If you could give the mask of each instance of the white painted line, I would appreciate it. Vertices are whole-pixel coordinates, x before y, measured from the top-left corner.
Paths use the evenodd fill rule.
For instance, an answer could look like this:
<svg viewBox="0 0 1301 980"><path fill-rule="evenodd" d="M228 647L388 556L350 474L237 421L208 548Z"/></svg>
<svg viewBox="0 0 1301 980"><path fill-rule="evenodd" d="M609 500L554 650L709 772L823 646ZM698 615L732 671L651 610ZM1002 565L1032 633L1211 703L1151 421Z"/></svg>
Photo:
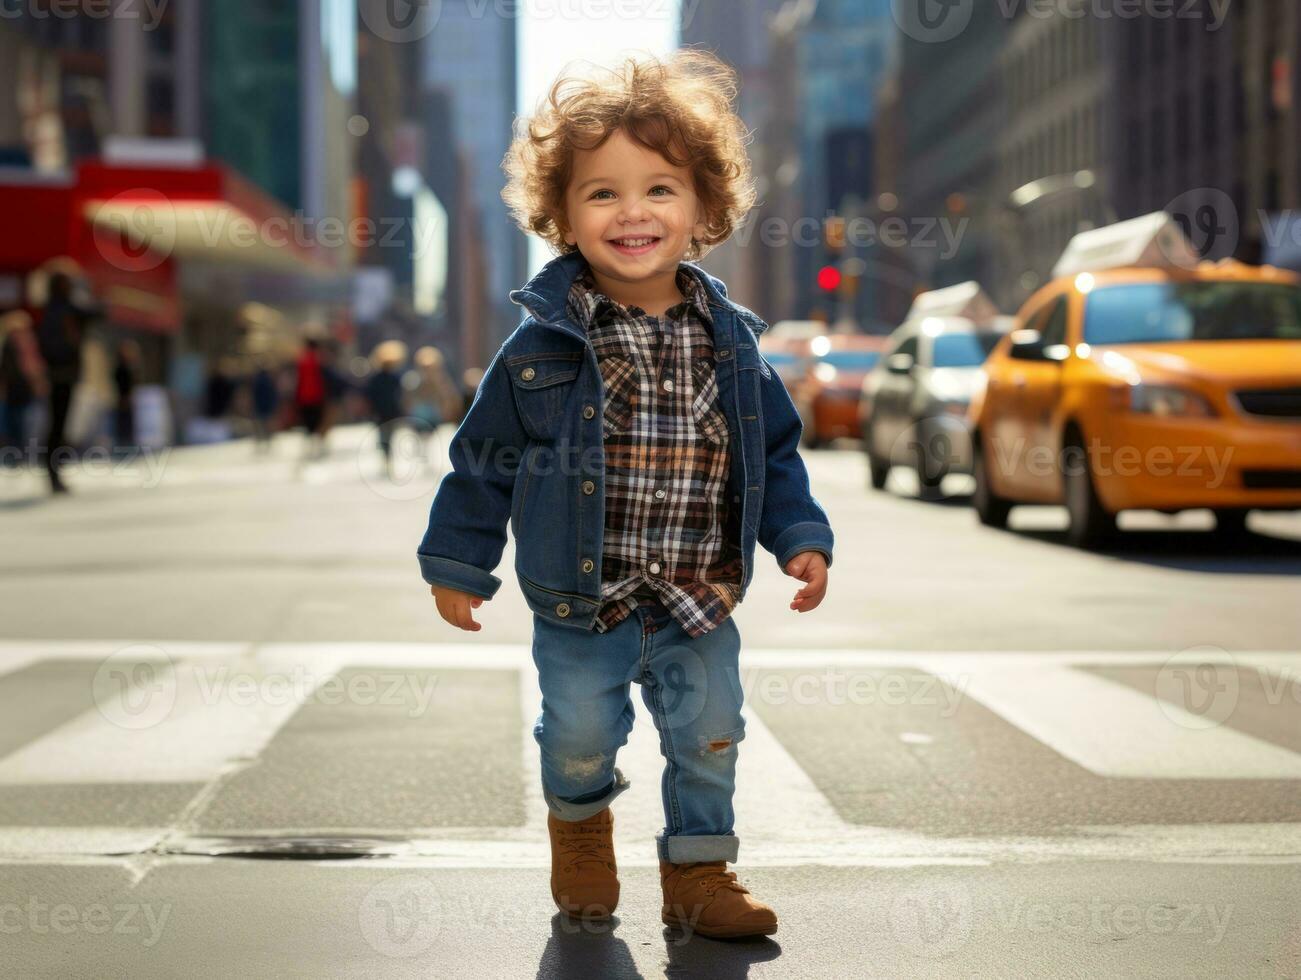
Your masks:
<svg viewBox="0 0 1301 980"><path fill-rule="evenodd" d="M0 759L0 784L206 783L239 762L258 755L280 727L330 674L302 672L275 678L250 670L247 662L209 662L176 664L173 670L151 673L140 686L123 694L120 702L146 706L144 711L158 710L145 727L128 727L132 716L119 712L117 702L95 707Z"/></svg>
<svg viewBox="0 0 1301 980"><path fill-rule="evenodd" d="M0 670L6 669L9 663L24 663L44 659L102 659L129 647L156 647L175 659L216 659L235 658L245 655L251 648L251 644L243 641L212 642L126 638L113 640L85 639L32 640L14 639L0 640Z"/></svg>
<svg viewBox="0 0 1301 980"><path fill-rule="evenodd" d="M760 841L743 838L738 865L756 867L815 865L854 867L898 867L1076 860L1172 862L1219 864L1301 864L1301 826L1294 824L1248 824L1091 826L1064 828L1063 836L1027 837L936 838L889 829L851 826L844 837L819 841ZM0 864L89 858L150 850L168 831L160 829L0 827ZM508 839L413 839L406 854L382 859L384 867L543 869L549 867L549 848L544 829L529 828L527 836ZM628 792L616 802L616 851L620 867L657 867L653 844L617 833ZM376 861L321 861L321 866L375 869ZM248 836L294 836L286 828L246 829ZM392 836L392 827L353 830L357 835ZM171 847L184 847L184 838L171 840ZM168 860L186 860L184 856L168 853Z"/></svg>
<svg viewBox="0 0 1301 980"><path fill-rule="evenodd" d="M105 826L67 827L0 827L0 858L35 858L43 856L104 855L134 854L149 850L169 832L167 828L128 828Z"/></svg>
<svg viewBox="0 0 1301 980"><path fill-rule="evenodd" d="M325 670L325 663L338 665L508 669L534 670L528 643L277 642L260 644L236 641L209 643L150 638L112 640L0 640L0 664L8 657L28 659L107 656L125 647L142 644L160 647L177 659L219 658L248 655L272 671L299 663ZM1081 649L1056 651L1026 650L913 650L815 647L764 647L745 643L740 654L743 667L783 669L826 666L903 667L940 671L981 672L1012 666L1101 664L1120 666L1162 665L1178 652L1174 649L1122 651ZM1301 668L1301 651L1291 650L1227 651L1223 662L1260 664L1274 669Z"/></svg>
<svg viewBox="0 0 1301 980"><path fill-rule="evenodd" d="M1060 666L1027 667L939 675L948 682L965 684L966 693L1026 733L1090 771L1105 777L1163 779L1301 779L1301 755L1223 725L1206 728L1203 720L1171 704L1087 672Z"/></svg>

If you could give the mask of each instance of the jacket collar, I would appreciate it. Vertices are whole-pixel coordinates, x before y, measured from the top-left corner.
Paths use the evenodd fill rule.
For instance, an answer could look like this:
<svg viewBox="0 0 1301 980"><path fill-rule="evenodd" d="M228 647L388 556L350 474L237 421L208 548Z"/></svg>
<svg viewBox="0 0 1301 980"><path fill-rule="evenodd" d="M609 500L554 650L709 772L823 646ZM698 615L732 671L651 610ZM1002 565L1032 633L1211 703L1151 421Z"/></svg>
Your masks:
<svg viewBox="0 0 1301 980"><path fill-rule="evenodd" d="M567 308L571 319L590 332L594 322L598 322L607 310L623 316L634 315L634 311L645 312L638 307L621 304L600 291L596 286L590 266L585 269L581 269L570 291ZM685 304L694 309L696 315L712 328L714 315L710 308L709 297L698 275L689 268L686 263L681 263L676 274L676 285L685 298Z"/></svg>
<svg viewBox="0 0 1301 980"><path fill-rule="evenodd" d="M582 326L573 322L566 309L569 292L576 278L586 266L586 258L575 249L552 259L522 287L511 291L509 297L512 302L528 310L536 319L539 325L557 328L586 343L586 333ZM723 309L740 316L744 310L728 298L725 284L695 263L685 262L687 266L696 274L704 289L712 309ZM752 322L752 327L757 330L757 326Z"/></svg>

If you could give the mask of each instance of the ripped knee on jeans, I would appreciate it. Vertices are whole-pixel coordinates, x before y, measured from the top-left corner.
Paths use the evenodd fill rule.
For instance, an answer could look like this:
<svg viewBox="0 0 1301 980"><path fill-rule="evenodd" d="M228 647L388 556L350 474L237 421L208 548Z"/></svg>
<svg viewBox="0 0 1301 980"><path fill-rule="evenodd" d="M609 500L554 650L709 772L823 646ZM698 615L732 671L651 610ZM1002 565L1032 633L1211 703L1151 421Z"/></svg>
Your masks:
<svg viewBox="0 0 1301 980"><path fill-rule="evenodd" d="M591 756L571 757L564 757L561 762L562 771L566 777L578 779L588 778L600 772L607 758L604 754L599 753Z"/></svg>
<svg viewBox="0 0 1301 980"><path fill-rule="evenodd" d="M734 731L711 735L705 735L699 736L699 755L704 756L725 753L744 737L744 729L739 729Z"/></svg>

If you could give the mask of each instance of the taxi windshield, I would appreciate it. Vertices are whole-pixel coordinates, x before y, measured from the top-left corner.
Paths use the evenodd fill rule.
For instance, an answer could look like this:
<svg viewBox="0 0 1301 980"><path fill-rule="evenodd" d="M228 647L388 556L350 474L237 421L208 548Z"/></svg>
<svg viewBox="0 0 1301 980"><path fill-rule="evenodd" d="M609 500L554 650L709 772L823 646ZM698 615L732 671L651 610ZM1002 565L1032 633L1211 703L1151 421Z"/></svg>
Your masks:
<svg viewBox="0 0 1301 980"><path fill-rule="evenodd" d="M1271 339L1301 340L1301 288L1291 284L1227 281L1198 281L1175 283L1147 283L1099 287L1088 296L1084 326L1084 342L1097 345L1149 342Z"/></svg>

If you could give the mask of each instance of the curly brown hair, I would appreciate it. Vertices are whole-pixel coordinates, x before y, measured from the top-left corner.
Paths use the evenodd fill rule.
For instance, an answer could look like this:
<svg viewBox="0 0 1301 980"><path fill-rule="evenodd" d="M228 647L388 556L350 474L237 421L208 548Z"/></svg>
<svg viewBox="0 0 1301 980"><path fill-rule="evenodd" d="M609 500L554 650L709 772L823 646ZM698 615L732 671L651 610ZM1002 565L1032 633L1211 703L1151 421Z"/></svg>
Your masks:
<svg viewBox="0 0 1301 980"><path fill-rule="evenodd" d="M664 60L652 57L628 57L616 68L603 70L595 77L562 72L533 116L516 119L514 139L501 165L509 179L501 194L519 227L542 238L560 255L577 249L563 240L567 228L565 196L573 170L573 151L598 149L614 132L623 129L631 139L661 154L674 165L690 168L707 229L703 238L693 238L687 258L697 260L728 238L755 203L756 194L746 145L752 137L733 108L738 88L735 71L708 51L682 48Z"/></svg>

